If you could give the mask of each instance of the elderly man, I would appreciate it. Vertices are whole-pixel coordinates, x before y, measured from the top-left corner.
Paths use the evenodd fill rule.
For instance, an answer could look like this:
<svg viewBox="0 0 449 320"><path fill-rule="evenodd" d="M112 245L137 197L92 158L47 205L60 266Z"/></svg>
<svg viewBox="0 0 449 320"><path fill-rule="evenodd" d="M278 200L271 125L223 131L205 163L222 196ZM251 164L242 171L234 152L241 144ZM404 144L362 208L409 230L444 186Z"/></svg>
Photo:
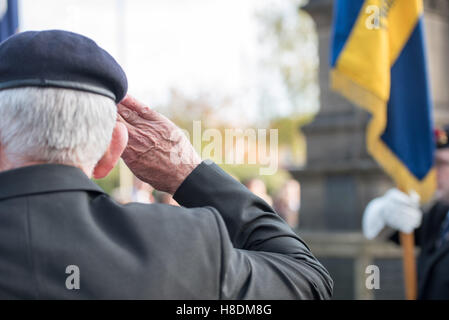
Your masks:
<svg viewBox="0 0 449 320"><path fill-rule="evenodd" d="M26 32L13 36L0 45L0 255L0 298L52 299L61 298L232 299L325 299L331 296L332 280L301 239L273 212L272 208L213 163L202 162L181 130L166 118L127 95L126 75L112 57L89 39L73 33L54 31ZM162 191L172 194L181 207L158 204L133 203L125 205L116 203L88 178L104 178L121 157L138 178Z"/></svg>

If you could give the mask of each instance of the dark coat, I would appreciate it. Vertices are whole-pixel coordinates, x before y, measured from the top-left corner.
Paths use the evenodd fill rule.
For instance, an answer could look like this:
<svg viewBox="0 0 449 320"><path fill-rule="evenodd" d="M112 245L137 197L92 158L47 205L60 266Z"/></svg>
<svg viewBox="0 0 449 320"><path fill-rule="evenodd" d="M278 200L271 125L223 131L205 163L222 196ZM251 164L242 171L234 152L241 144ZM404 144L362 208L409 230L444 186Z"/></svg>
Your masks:
<svg viewBox="0 0 449 320"><path fill-rule="evenodd" d="M327 271L314 257L304 243L270 207L214 164L202 162L181 185L173 197L184 207L156 204L118 204L107 195L80 170L70 166L48 164L31 166L0 173L0 298L39 299L233 299L329 299L332 292L332 281ZM68 290L65 282L72 274L67 265L79 267L80 288Z"/></svg>
<svg viewBox="0 0 449 320"><path fill-rule="evenodd" d="M424 214L422 226L416 232L416 237L417 243L422 248L418 260L418 299L449 299L449 241L445 243L440 247L436 248L435 244L439 236L442 223L449 209L449 204L436 203L428 213Z"/></svg>

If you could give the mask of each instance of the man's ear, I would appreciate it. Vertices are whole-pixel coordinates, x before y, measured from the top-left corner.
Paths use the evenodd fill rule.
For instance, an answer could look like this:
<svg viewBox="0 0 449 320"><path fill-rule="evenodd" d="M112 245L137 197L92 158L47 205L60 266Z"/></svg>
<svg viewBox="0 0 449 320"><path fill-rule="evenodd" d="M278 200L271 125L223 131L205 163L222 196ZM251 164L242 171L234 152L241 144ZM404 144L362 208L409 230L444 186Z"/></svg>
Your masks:
<svg viewBox="0 0 449 320"><path fill-rule="evenodd" d="M128 141L128 132L126 127L122 122L117 121L116 125L113 131L111 142L108 148L103 156L99 161L95 167L93 173L93 177L96 179L100 179L106 177L109 173L112 170L119 160L121 155L125 149L127 145Z"/></svg>

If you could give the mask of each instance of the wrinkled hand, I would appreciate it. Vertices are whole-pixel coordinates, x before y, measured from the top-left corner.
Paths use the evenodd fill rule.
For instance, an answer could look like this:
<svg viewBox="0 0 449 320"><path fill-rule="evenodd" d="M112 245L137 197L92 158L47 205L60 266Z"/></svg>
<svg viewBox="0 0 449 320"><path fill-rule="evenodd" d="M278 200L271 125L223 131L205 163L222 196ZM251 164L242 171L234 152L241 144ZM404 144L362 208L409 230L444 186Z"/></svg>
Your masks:
<svg viewBox="0 0 449 320"><path fill-rule="evenodd" d="M129 95L118 105L119 121L125 124L127 128L129 137L128 145L122 155L123 159L132 172L141 180L148 183L159 190L174 194L179 186L201 161L200 158L187 138L180 128L164 116L144 105Z"/></svg>

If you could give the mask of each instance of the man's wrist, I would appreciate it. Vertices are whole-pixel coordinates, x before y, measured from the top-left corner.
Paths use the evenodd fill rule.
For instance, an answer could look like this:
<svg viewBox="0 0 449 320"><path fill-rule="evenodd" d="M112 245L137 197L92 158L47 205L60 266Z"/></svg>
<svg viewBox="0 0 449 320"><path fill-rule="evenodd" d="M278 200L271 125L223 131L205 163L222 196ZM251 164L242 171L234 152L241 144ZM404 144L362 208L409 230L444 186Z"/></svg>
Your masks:
<svg viewBox="0 0 449 320"><path fill-rule="evenodd" d="M174 195L180 186L193 171L200 165L202 161L199 158L192 163L184 164L176 169L177 171L177 176L174 183L172 187L169 191L170 194Z"/></svg>
<svg viewBox="0 0 449 320"><path fill-rule="evenodd" d="M206 205L204 202L205 198L204 192L209 192L218 179L217 178L217 174L220 169L213 161L208 160L204 160L193 169L192 171L179 186L175 193L173 195L174 200L183 206L188 207L197 207ZM195 194L198 197L191 197Z"/></svg>

